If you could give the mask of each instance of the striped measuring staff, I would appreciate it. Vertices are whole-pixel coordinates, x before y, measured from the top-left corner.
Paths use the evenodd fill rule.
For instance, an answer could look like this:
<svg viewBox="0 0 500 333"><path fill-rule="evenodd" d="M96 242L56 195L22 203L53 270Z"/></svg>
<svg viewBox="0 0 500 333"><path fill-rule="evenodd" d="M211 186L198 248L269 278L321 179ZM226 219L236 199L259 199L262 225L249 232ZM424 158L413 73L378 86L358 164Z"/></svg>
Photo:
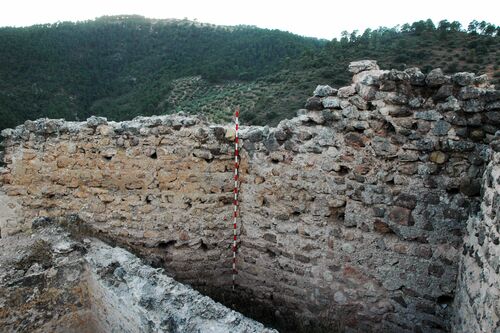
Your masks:
<svg viewBox="0 0 500 333"><path fill-rule="evenodd" d="M232 249L233 253L232 270L232 289L235 290L235 280L237 272L236 267L237 238L237 225L238 209L239 201L238 203L239 173L239 135L239 114L240 110L238 105L235 112L235 142L234 165L234 186L233 217L233 244Z"/></svg>

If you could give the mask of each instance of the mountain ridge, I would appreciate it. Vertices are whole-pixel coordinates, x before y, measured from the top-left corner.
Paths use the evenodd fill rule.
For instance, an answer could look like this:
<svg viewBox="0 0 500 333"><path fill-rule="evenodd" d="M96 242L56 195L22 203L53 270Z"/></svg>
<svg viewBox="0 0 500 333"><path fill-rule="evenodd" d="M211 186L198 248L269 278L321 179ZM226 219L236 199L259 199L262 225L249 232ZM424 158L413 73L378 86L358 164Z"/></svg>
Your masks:
<svg viewBox="0 0 500 333"><path fill-rule="evenodd" d="M148 19L138 15L103 16L95 20L74 23L64 22L20 28L4 27L0 31L0 83L0 129L15 126L29 119L44 117L72 120L85 119L91 115L105 116L112 120L125 120L140 115L166 114L181 111L192 113L203 113L215 121L227 121L231 114L230 109L239 104L245 109L241 120L254 124L276 124L279 120L290 117L290 112L302 107L305 99L318 84L347 85L350 79L345 71L348 61L364 58L377 59L382 67L395 68L418 66L424 70L440 66L446 71L471 71L489 74L495 83L499 76L500 42L498 27L484 22L473 21L465 31L455 22L442 21L436 28L430 20L420 21L395 28L368 29L362 34L344 32L339 40L326 41L281 31L247 26L220 26L179 19Z"/></svg>

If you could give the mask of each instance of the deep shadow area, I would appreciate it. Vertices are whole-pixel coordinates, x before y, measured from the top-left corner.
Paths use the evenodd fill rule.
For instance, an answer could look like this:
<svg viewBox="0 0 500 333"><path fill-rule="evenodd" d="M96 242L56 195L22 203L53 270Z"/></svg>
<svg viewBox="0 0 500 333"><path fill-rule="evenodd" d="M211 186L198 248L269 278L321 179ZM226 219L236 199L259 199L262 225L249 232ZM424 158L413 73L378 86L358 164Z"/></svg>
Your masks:
<svg viewBox="0 0 500 333"><path fill-rule="evenodd" d="M223 304L228 307L262 323L266 326L276 329L281 332L288 333L339 333L344 332L344 327L342 323L318 321L313 322L308 319L301 319L300 315L291 311L284 313L279 312L267 304L256 299L251 290L237 285L234 291L230 287L224 288L216 288L208 286L191 286L200 292Z"/></svg>
<svg viewBox="0 0 500 333"><path fill-rule="evenodd" d="M238 332L271 333L276 331L267 328L262 324L237 313L166 275L164 270L155 269L136 256L122 248L109 245L95 238L79 233L78 221L69 233L58 224L59 219L45 219L34 224L34 233L22 233L0 239L0 291L0 332L60 333L159 332L181 333L188 332ZM73 238L69 234L78 235L81 241Z"/></svg>
<svg viewBox="0 0 500 333"><path fill-rule="evenodd" d="M233 292L232 285L219 286L220 281L209 280L204 276L204 272L199 272L199 282L187 281L181 277L174 277L177 281L189 285L194 289L229 308L241 313L246 316L262 323L268 327L276 329L281 332L294 333L339 333L344 331L344 324L334 322L333 318L338 317L338 313L329 321L312 321L291 310L286 312L280 312L267 303L258 300L250 289L237 285ZM128 240L96 230L73 214L62 221L64 227L71 232L73 238L80 240L87 237L94 237L112 246L119 246L129 251L140 258L146 263L155 268L163 268L167 272L175 274L169 266L168 261L161 257L160 251L149 257L145 251L151 251L151 248L146 248L143 244L133 243ZM157 246L162 249L167 248L173 244L161 243ZM203 246L198 250L203 252Z"/></svg>

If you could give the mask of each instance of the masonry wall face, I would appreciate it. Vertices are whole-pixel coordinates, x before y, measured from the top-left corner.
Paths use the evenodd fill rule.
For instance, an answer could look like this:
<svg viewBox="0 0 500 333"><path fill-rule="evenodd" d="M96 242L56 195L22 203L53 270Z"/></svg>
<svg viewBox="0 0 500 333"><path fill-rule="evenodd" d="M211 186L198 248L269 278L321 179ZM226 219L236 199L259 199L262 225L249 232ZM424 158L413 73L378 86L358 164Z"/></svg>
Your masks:
<svg viewBox="0 0 500 333"><path fill-rule="evenodd" d="M58 217L76 213L98 231L131 246L138 245L140 249L146 251L151 261L157 263L168 262L168 268L181 280L196 279L200 284L206 278L221 284L227 281L219 278L227 268L221 256L226 255L225 245L230 233L222 218L227 212L225 205L232 202L230 190L232 183L227 175L233 164L227 144L218 142L212 133L219 131L223 139L225 131L221 128L212 130L206 124L200 125L199 120L183 117L169 118L146 119L142 122L105 125L90 127L80 124L61 124L68 127L67 132L46 136L30 135L30 139L21 145L8 147L8 161L11 165L10 173L5 174L4 192L12 196L18 196L26 208L26 224L40 216ZM212 141L204 144L204 150L199 149L208 138ZM210 157L208 161L195 155Z"/></svg>
<svg viewBox="0 0 500 333"><path fill-rule="evenodd" d="M455 302L456 314L453 321L453 332L500 332L500 192L500 144L496 144L497 149L484 175L483 182L483 200L481 206L481 210L478 215L470 218L461 258L460 271Z"/></svg>
<svg viewBox="0 0 500 333"><path fill-rule="evenodd" d="M468 216L479 211L481 179L491 155L489 146L500 123L499 94L481 78L465 72L449 77L436 70L426 76L416 69L401 71L381 71L373 64L366 66L353 66L353 85L336 90L319 89L296 118L281 122L277 128L242 127L240 208L237 292L238 298L282 322L314 328L320 321L329 327L350 332L363 330L371 332L441 332L450 331L458 268ZM162 266L174 277L214 296L230 289L231 274L233 134L229 127L210 124L201 119L179 115L136 119L130 122L114 123L93 117L85 123L70 123L54 120L39 120L5 132L7 168L2 171L3 191L21 202L26 216L24 228L36 217L76 214L101 235L134 249L152 262Z"/></svg>

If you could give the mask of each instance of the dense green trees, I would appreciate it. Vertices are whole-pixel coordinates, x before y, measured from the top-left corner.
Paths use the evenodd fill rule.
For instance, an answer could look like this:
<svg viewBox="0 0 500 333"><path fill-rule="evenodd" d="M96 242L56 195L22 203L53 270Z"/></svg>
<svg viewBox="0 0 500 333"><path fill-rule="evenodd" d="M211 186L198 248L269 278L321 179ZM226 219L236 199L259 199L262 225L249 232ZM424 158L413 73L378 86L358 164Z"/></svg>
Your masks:
<svg viewBox="0 0 500 333"><path fill-rule="evenodd" d="M446 70L467 70L487 73L498 76L499 64L499 28L486 22L471 21L466 32L458 22L440 21L437 28L431 20L421 21L392 28L369 29L363 32L343 32L340 40L327 41L297 36L290 33L247 26L223 27L182 20L152 20L137 16L103 17L96 20L76 23L65 22L20 28L0 27L0 128L13 127L27 119L43 117L74 119L84 119L93 113L121 121L139 115L161 114L181 110L192 112L204 112L222 121L233 105L240 104L247 106L243 119L256 123L273 123L289 115L289 111L299 107L318 83L345 85L351 79L345 68L349 61L362 58L375 58L385 67L419 66L423 68L442 67ZM176 78L199 76L203 78L189 98L177 98Z"/></svg>
<svg viewBox="0 0 500 333"><path fill-rule="evenodd" d="M324 42L279 31L244 27L233 27L229 28L198 24L187 21L155 21L136 16L121 17L105 17L92 21L77 23L66 22L22 28L0 28L0 127L13 126L25 119L46 116L73 119L84 119L92 113L102 114L114 119L126 119L137 115L167 112L168 105L163 105L163 109L157 108L168 89L168 82L176 78L193 75L201 75L214 84L225 80L248 80L280 70L284 65L284 58L297 57L305 50L318 50Z"/></svg>

